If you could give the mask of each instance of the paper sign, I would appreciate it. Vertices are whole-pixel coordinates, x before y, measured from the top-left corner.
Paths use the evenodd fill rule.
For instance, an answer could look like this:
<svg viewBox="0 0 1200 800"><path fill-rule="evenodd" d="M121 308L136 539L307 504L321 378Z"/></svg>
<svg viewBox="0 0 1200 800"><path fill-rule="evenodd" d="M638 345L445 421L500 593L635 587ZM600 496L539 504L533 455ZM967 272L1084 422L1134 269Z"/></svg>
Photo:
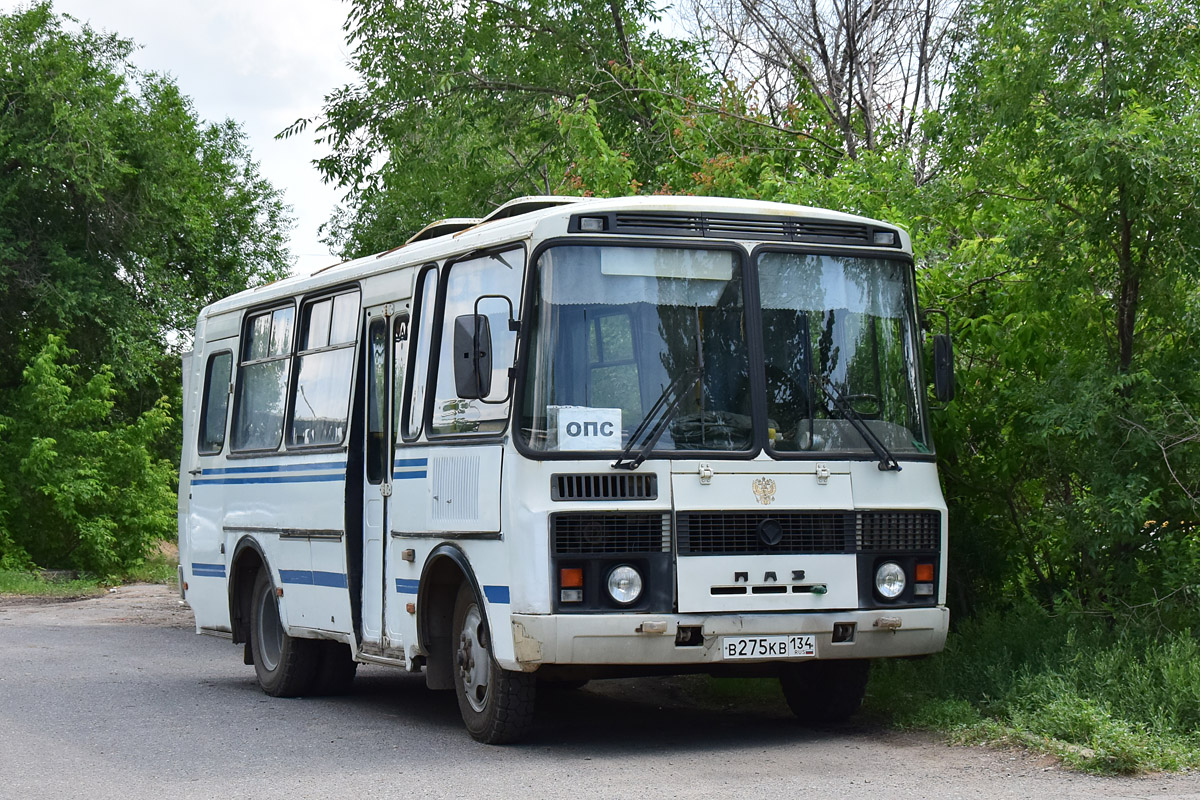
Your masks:
<svg viewBox="0 0 1200 800"><path fill-rule="evenodd" d="M548 406L551 428L556 434L555 450L620 450L622 442L622 410L618 408L595 408L579 406Z"/></svg>

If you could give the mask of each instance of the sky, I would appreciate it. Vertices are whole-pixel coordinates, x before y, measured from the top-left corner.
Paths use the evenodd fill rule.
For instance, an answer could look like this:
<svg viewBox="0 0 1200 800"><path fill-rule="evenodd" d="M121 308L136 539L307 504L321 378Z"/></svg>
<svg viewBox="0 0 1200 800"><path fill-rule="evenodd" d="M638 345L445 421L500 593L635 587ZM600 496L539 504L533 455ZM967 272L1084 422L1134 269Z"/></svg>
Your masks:
<svg viewBox="0 0 1200 800"><path fill-rule="evenodd" d="M298 118L318 115L326 93L352 80L342 28L348 5L342 0L54 0L54 8L98 28L133 40L140 46L131 59L138 68L172 75L183 93L191 97L199 117L210 122L231 118L241 124L263 176L283 193L296 221L290 245L296 274L305 274L338 261L319 240L318 228L329 218L342 193L323 183L311 161L327 152L312 142L312 133L277 141L274 136ZM0 0L0 11L9 12L29 2Z"/></svg>

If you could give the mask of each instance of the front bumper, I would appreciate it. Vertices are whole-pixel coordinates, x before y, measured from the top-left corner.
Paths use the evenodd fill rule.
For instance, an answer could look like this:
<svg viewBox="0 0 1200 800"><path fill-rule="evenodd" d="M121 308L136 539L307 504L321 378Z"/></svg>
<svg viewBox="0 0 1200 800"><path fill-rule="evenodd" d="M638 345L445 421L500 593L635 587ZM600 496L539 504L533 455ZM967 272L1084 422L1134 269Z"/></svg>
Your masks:
<svg viewBox="0 0 1200 800"><path fill-rule="evenodd" d="M690 665L723 663L719 644L722 636L814 634L819 659L856 659L924 655L938 652L944 647L950 612L944 607L929 608L785 614L664 614L634 613L591 615L548 615L514 614L512 618L514 662L500 658L501 667L529 672L543 665ZM699 627L703 640L699 645L677 646L677 633L681 626ZM852 641L832 642L834 623L855 623Z"/></svg>

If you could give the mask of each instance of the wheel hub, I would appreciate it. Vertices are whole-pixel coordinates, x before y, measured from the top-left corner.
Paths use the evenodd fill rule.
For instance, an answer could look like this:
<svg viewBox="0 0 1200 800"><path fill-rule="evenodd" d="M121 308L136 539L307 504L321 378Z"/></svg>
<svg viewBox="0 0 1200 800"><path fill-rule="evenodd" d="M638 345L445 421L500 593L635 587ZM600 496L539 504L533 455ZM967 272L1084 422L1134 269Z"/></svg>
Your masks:
<svg viewBox="0 0 1200 800"><path fill-rule="evenodd" d="M482 712L486 705L490 681L490 658L482 632L483 625L481 616L477 605L471 605L464 618L455 659L467 701L476 712Z"/></svg>

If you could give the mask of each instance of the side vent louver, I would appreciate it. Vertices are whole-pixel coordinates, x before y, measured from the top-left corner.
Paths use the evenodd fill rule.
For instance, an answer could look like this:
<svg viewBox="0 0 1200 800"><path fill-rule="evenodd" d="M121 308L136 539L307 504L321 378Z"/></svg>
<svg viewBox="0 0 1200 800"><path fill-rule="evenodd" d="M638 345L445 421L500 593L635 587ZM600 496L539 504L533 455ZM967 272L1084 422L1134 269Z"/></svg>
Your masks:
<svg viewBox="0 0 1200 800"><path fill-rule="evenodd" d="M657 474L554 474L551 479L551 492L553 501L653 500L657 498Z"/></svg>

